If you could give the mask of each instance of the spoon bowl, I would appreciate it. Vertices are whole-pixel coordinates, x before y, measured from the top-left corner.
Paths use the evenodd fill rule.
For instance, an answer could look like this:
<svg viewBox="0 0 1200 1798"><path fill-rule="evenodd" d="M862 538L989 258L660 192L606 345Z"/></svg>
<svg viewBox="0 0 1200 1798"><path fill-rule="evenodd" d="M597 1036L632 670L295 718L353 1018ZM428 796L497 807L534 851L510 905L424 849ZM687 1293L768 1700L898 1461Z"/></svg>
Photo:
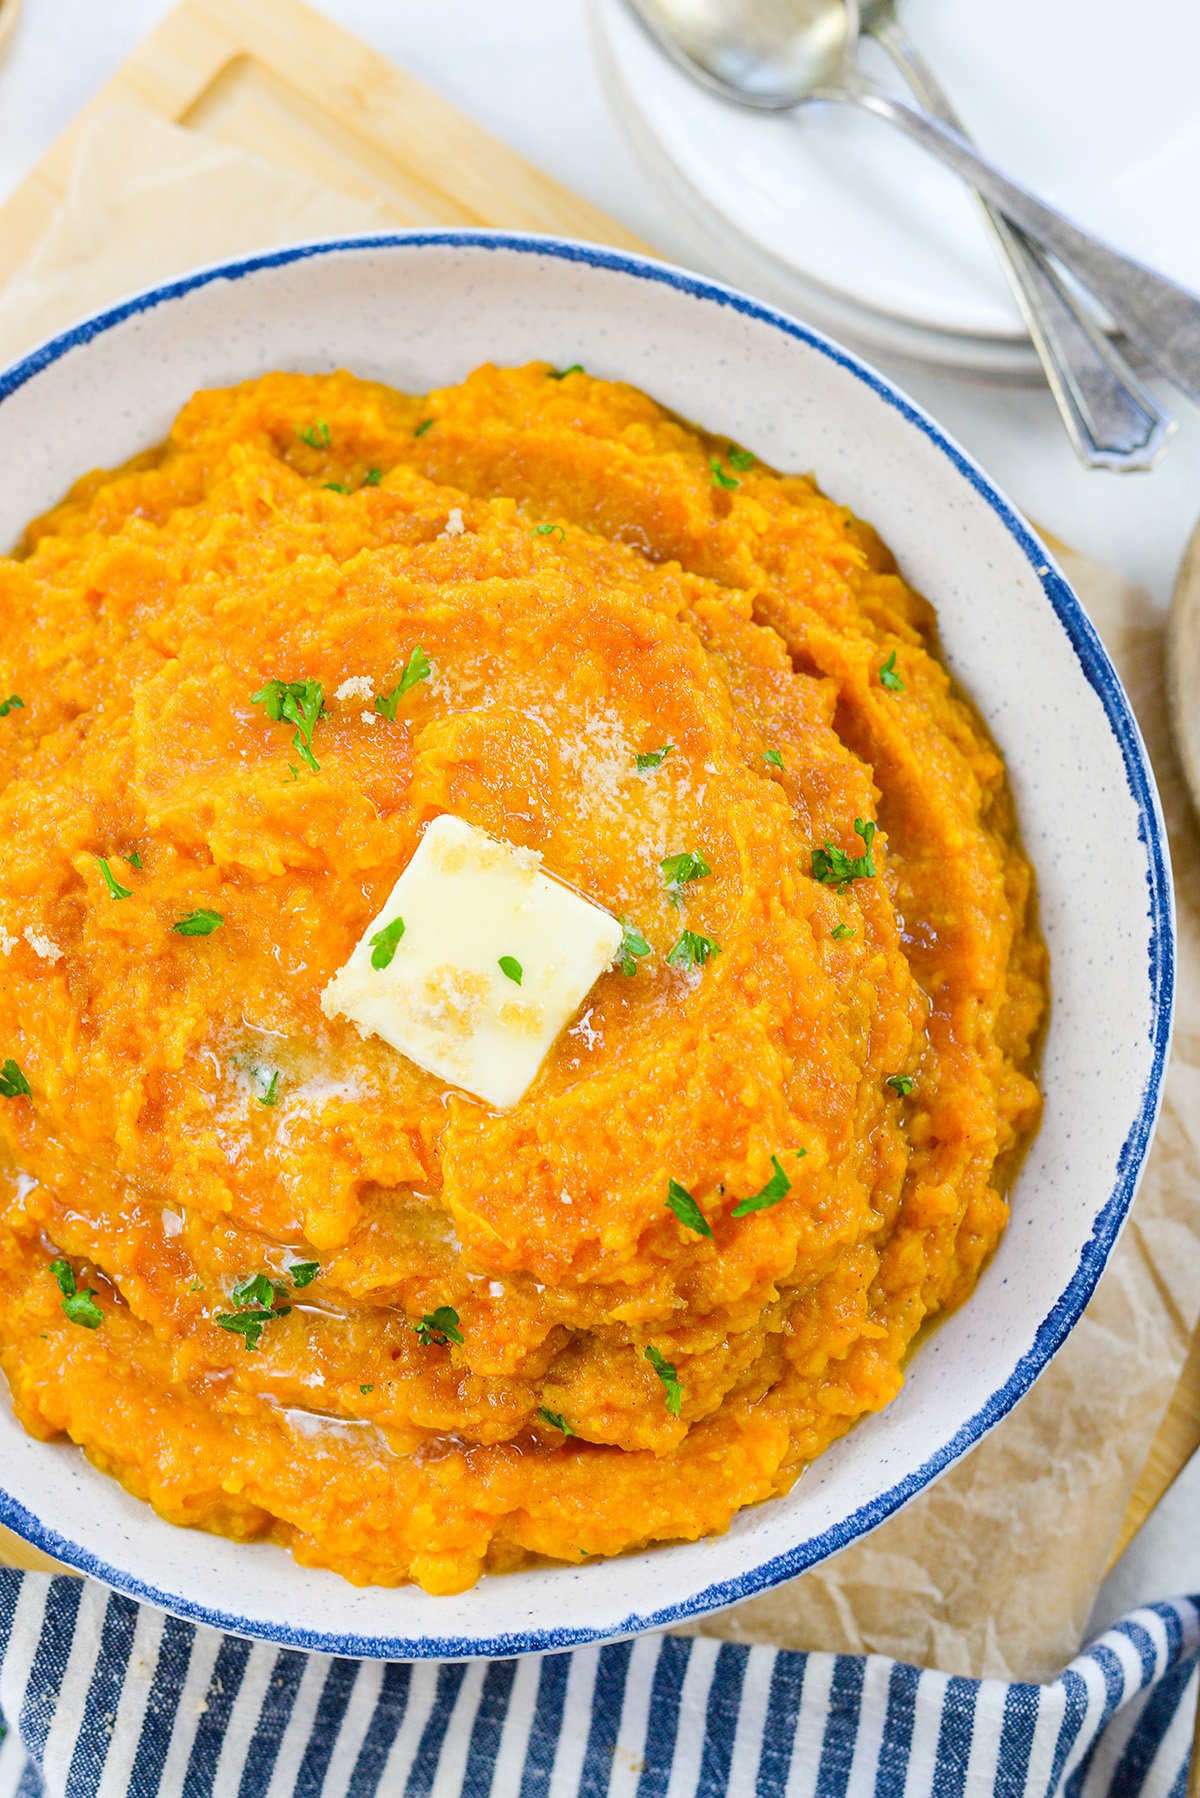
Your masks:
<svg viewBox="0 0 1200 1798"><path fill-rule="evenodd" d="M852 55L860 31L855 0L633 0L636 12L661 45L692 74L734 101L769 111L789 110L817 91L844 85L852 73Z"/></svg>

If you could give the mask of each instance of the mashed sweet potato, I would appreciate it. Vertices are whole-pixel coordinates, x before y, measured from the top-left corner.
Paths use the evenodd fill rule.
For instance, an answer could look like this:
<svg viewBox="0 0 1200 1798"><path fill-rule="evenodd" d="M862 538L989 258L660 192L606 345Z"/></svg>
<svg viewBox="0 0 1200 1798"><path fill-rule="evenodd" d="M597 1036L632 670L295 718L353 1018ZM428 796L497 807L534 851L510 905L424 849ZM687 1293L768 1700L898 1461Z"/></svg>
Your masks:
<svg viewBox="0 0 1200 1798"><path fill-rule="evenodd" d="M191 399L162 448L81 481L0 570L0 1299L0 1361L25 1428L70 1440L168 1519L242 1538L267 1536L359 1583L414 1581L442 1593L540 1555L568 1561L723 1530L738 1509L779 1493L856 1418L889 1402L918 1326L969 1295L1006 1222L1005 1187L1040 1112L1030 1066L1046 1003L1046 964L1002 760L938 657L934 616L873 533L800 476L780 476L626 387L535 367L478 370L459 387L415 399L351 377L279 374ZM603 975L516 1108L495 1113L321 1010L320 995L386 897L431 818L448 811L518 846L631 925L624 962ZM430 670L390 700L419 648Z"/></svg>

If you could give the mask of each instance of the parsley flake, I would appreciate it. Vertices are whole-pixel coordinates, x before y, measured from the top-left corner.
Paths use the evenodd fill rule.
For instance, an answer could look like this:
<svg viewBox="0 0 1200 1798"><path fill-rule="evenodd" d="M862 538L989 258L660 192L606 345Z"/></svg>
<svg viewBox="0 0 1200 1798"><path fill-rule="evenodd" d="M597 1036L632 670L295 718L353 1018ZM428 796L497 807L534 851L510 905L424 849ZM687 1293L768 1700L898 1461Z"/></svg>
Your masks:
<svg viewBox="0 0 1200 1798"><path fill-rule="evenodd" d="M249 1352L257 1348L266 1323L276 1318L290 1315L292 1306L277 1302L286 1296L284 1288L260 1272L247 1277L234 1286L231 1292L232 1302L240 1308L234 1312L218 1314L214 1320L220 1328L242 1336L244 1349Z"/></svg>
<svg viewBox="0 0 1200 1798"><path fill-rule="evenodd" d="M577 363L560 370L553 370L549 371L548 377L557 381L562 381L568 376L576 372L583 372L583 365Z"/></svg>
<svg viewBox="0 0 1200 1798"><path fill-rule="evenodd" d="M636 757L636 768L642 772L658 768L672 752L675 746L669 743L659 748L639 753Z"/></svg>
<svg viewBox="0 0 1200 1798"><path fill-rule="evenodd" d="M329 425L323 420L318 420L314 425L305 427L298 431L298 435L303 442L315 449L326 448L331 444L331 434Z"/></svg>
<svg viewBox="0 0 1200 1798"><path fill-rule="evenodd" d="M733 1209L731 1215L736 1218L761 1210L768 1209L779 1203L791 1188L791 1183L778 1157L773 1155L771 1159L775 1172L763 1187L756 1193L740 1201Z"/></svg>
<svg viewBox="0 0 1200 1798"><path fill-rule="evenodd" d="M224 921L222 914L208 908L198 908L174 924L172 929L183 936L209 936L221 927Z"/></svg>
<svg viewBox="0 0 1200 1798"><path fill-rule="evenodd" d="M273 1107L278 1103L278 1089L281 1078L281 1071L277 1069L272 1072L269 1084L265 1092L256 1095L258 1101L262 1106Z"/></svg>
<svg viewBox="0 0 1200 1798"><path fill-rule="evenodd" d="M301 1289L312 1283L320 1273L320 1263L315 1261L301 1261L290 1264L286 1271L294 1288Z"/></svg>
<svg viewBox="0 0 1200 1798"><path fill-rule="evenodd" d="M104 1322L104 1314L95 1302L96 1294L90 1289L79 1292L74 1271L66 1260L60 1257L50 1264L50 1270L57 1282L61 1295L61 1307L70 1321L89 1329L95 1329Z"/></svg>
<svg viewBox="0 0 1200 1798"><path fill-rule="evenodd" d="M747 471L755 465L757 458L753 453L730 444L727 450L727 459L731 466L741 472Z"/></svg>
<svg viewBox="0 0 1200 1798"><path fill-rule="evenodd" d="M435 421L433 417L428 417L416 427L413 433L414 438L420 438L430 429Z"/></svg>
<svg viewBox="0 0 1200 1798"><path fill-rule="evenodd" d="M0 1096L9 1099L23 1097L32 1097L31 1088L24 1074L15 1060L7 1057L0 1068Z"/></svg>
<svg viewBox="0 0 1200 1798"><path fill-rule="evenodd" d="M242 1335L244 1349L249 1352L257 1349L265 1324L275 1318L289 1314L291 1307L280 1307L273 1309L248 1309L234 1313L218 1314L214 1320L218 1326L232 1333Z"/></svg>
<svg viewBox="0 0 1200 1798"><path fill-rule="evenodd" d="M762 752L762 759L771 765L783 770L784 766L782 755L778 748L770 748Z"/></svg>
<svg viewBox="0 0 1200 1798"><path fill-rule="evenodd" d="M255 1306L262 1308L270 1308L282 1294L282 1289L263 1272L248 1276L233 1286L231 1293L232 1301L239 1307Z"/></svg>
<svg viewBox="0 0 1200 1798"><path fill-rule="evenodd" d="M436 1346L445 1347L451 1342L462 1345L464 1338L459 1328L459 1315L453 1307L444 1304L431 1313L426 1313L418 1324L413 1326L422 1347Z"/></svg>
<svg viewBox="0 0 1200 1798"><path fill-rule="evenodd" d="M391 922L374 933L368 941L372 949L371 966L378 971L386 969L393 959L399 943L405 932L405 923L400 917L396 917Z"/></svg>
<svg viewBox="0 0 1200 1798"><path fill-rule="evenodd" d="M677 1181L669 1179L666 1204L680 1222L687 1228L702 1236L712 1239L712 1231L698 1204L690 1192Z"/></svg>
<svg viewBox="0 0 1200 1798"><path fill-rule="evenodd" d="M710 957L721 953L720 946L714 940L685 929L666 957L668 964L681 970L704 966Z"/></svg>
<svg viewBox="0 0 1200 1798"><path fill-rule="evenodd" d="M894 692L901 692L905 690L905 683L895 671L897 653L894 648L889 656L878 670L880 682L888 690Z"/></svg>
<svg viewBox="0 0 1200 1798"><path fill-rule="evenodd" d="M559 1431L566 1437L573 1437L575 1433L562 1414L555 1413L545 1406L539 1406L536 1414L539 1418Z"/></svg>
<svg viewBox="0 0 1200 1798"><path fill-rule="evenodd" d="M365 472L362 484L365 487L374 487L380 484L382 477L382 470L378 467L372 467Z"/></svg>
<svg viewBox="0 0 1200 1798"><path fill-rule="evenodd" d="M741 484L739 479L727 473L722 467L719 457L714 455L708 459L712 477L712 484L722 489L729 490L738 488Z"/></svg>
<svg viewBox="0 0 1200 1798"><path fill-rule="evenodd" d="M14 692L0 702L0 718L6 718L14 709L24 709L24 703L21 697Z"/></svg>
<svg viewBox="0 0 1200 1798"><path fill-rule="evenodd" d="M855 818L854 829L864 842L864 853L856 857L848 854L825 839L824 848L812 850L812 876L824 884L835 886L843 893L854 879L876 876L876 871L871 850L877 827L873 822Z"/></svg>
<svg viewBox="0 0 1200 1798"><path fill-rule="evenodd" d="M634 925L622 918L623 935L617 954L618 965L622 973L630 978L637 974L637 961L651 954L650 945Z"/></svg>
<svg viewBox="0 0 1200 1798"><path fill-rule="evenodd" d="M361 1394L365 1395L374 1391L374 1383L369 1384L360 1384L359 1390Z"/></svg>
<svg viewBox="0 0 1200 1798"><path fill-rule="evenodd" d="M551 523L544 523L534 527L531 534L538 536L548 536L557 532L560 543L565 540L565 529L561 524Z"/></svg>
<svg viewBox="0 0 1200 1798"><path fill-rule="evenodd" d="M521 963L514 957L508 955L499 958L498 965L503 974L510 980L519 986L522 984L523 971Z"/></svg>
<svg viewBox="0 0 1200 1798"><path fill-rule="evenodd" d="M682 900L682 887L686 884L710 875L712 871L701 852L685 852L661 860L660 865L667 891L672 903L678 906Z"/></svg>
<svg viewBox="0 0 1200 1798"><path fill-rule="evenodd" d="M845 923L840 923L830 931L831 938L836 941L848 940L854 938L856 934L855 928Z"/></svg>
<svg viewBox="0 0 1200 1798"><path fill-rule="evenodd" d="M286 682L272 678L252 697L251 704L264 704L269 719L275 722L287 721L297 726L291 745L314 773L319 771L319 765L311 748L313 731L324 707L324 691L321 681L310 680Z"/></svg>
<svg viewBox="0 0 1200 1798"><path fill-rule="evenodd" d="M137 869L141 869L144 866L139 852L135 851L131 854L123 857L129 865Z"/></svg>
<svg viewBox="0 0 1200 1798"><path fill-rule="evenodd" d="M403 669L398 683L388 695L375 695L375 709L389 722L395 722L399 701L415 686L429 677L432 667L422 647L418 644L412 651Z"/></svg>
<svg viewBox="0 0 1200 1798"><path fill-rule="evenodd" d="M680 1414L683 1389L677 1375L676 1367L668 1361L654 1345L647 1345L644 1351L644 1359L649 1361L664 1388L666 1409L677 1418Z"/></svg>
<svg viewBox="0 0 1200 1798"><path fill-rule="evenodd" d="M894 1075L887 1078L887 1083L899 1096L908 1096L914 1091L915 1081L911 1076L903 1075Z"/></svg>
<svg viewBox="0 0 1200 1798"><path fill-rule="evenodd" d="M108 862L104 857L97 857L101 871L111 899L117 901L126 899L131 896L131 889L125 888L115 879Z"/></svg>
<svg viewBox="0 0 1200 1798"><path fill-rule="evenodd" d="M344 495L348 495L351 491L350 487L346 484L335 481L330 481L322 484L324 490L331 490Z"/></svg>

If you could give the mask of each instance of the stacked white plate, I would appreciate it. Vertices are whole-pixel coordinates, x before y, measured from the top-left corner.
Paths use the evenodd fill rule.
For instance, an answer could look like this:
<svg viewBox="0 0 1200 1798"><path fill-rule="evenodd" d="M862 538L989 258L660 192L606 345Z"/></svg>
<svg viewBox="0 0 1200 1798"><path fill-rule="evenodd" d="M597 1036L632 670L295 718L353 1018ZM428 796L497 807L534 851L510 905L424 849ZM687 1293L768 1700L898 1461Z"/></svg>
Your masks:
<svg viewBox="0 0 1200 1798"><path fill-rule="evenodd" d="M810 105L788 116L756 115L727 104L692 81L647 36L622 0L592 0L593 33L609 98L644 167L681 212L699 251L724 275L764 293L840 337L891 355L1006 376L1037 370L1021 318L969 196L956 177L882 121L843 106ZM954 0L907 0L900 17L982 147L1009 173L1124 250L1195 289L1200 282L1200 4L1188 0L1015 0L987 8ZM902 92L902 82L878 47L866 40L859 51L862 69Z"/></svg>

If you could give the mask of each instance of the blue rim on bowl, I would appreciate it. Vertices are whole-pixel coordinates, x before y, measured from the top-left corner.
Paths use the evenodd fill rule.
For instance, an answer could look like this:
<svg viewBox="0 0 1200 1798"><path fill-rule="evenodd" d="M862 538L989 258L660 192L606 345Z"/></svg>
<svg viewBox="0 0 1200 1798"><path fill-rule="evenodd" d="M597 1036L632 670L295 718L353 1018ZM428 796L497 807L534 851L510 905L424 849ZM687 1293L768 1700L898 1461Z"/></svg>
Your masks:
<svg viewBox="0 0 1200 1798"><path fill-rule="evenodd" d="M1147 911L1149 919L1150 1060L1138 1108L1117 1163L1117 1177L1070 1279L1037 1329L1031 1346L999 1389L920 1467L819 1535L672 1605L629 1614L613 1626L544 1628L480 1637L425 1635L413 1637L332 1633L253 1618L181 1597L140 1580L43 1523L25 1506L0 1489L0 1522L49 1556L130 1596L203 1624L286 1646L357 1658L450 1659L555 1651L675 1625L775 1587L855 1541L890 1516L977 1443L1026 1393L1077 1322L1100 1277L1132 1202L1157 1118L1171 1036L1174 980L1174 909L1165 831L1145 747L1120 681L1083 608L1032 532L966 453L882 375L813 329L720 283L644 258L558 238L496 232L446 230L374 234L299 245L202 269L115 305L52 339L0 374L0 406L41 370L130 317L217 281L234 282L263 270L343 252L436 246L493 250L580 263L674 289L700 302L731 310L803 343L849 372L926 437L991 509L1019 550L1063 628L1119 748L1146 858Z"/></svg>

